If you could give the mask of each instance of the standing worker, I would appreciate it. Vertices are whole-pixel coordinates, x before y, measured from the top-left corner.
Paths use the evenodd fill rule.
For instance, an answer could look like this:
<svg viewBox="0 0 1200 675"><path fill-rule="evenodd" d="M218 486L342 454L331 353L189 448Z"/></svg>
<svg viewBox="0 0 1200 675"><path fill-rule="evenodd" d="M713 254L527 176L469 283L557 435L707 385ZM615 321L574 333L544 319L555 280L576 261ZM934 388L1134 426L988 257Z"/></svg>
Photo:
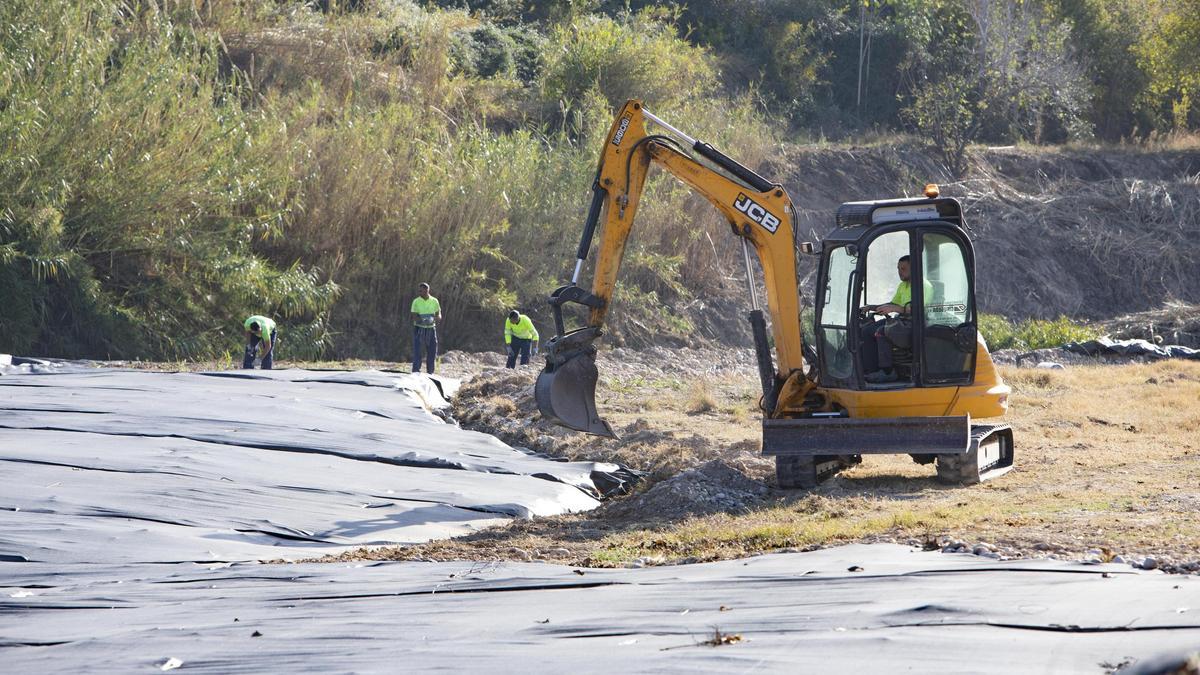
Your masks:
<svg viewBox="0 0 1200 675"><path fill-rule="evenodd" d="M506 367L511 369L515 367L517 355L519 352L521 365L528 364L530 356L530 347L532 342L534 352L536 355L539 335L530 318L526 315L522 315L516 309L509 312L505 322L504 333L507 355Z"/></svg>
<svg viewBox="0 0 1200 675"><path fill-rule="evenodd" d="M252 315L244 321L245 336L247 340L242 369L253 369L258 347L261 342L263 348L261 369L272 370L273 362L273 350L277 343L276 323L271 319L260 315Z"/></svg>
<svg viewBox="0 0 1200 675"><path fill-rule="evenodd" d="M413 337L413 362L412 373L420 373L422 350L424 350L428 374L433 374L438 345L437 341L436 326L442 319L440 304L437 298L430 295L430 287L428 283L420 283L419 288L419 296L412 301L411 312L414 324Z"/></svg>

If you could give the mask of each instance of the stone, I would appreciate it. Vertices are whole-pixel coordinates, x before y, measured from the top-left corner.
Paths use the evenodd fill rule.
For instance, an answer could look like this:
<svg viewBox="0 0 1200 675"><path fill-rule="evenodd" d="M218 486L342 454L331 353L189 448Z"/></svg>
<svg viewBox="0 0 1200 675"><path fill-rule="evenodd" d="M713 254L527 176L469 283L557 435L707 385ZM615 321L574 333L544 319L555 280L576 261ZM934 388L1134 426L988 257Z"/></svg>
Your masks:
<svg viewBox="0 0 1200 675"><path fill-rule="evenodd" d="M516 547L511 547L506 550L506 552L513 556L522 560L528 561L532 559L532 554L527 550Z"/></svg>

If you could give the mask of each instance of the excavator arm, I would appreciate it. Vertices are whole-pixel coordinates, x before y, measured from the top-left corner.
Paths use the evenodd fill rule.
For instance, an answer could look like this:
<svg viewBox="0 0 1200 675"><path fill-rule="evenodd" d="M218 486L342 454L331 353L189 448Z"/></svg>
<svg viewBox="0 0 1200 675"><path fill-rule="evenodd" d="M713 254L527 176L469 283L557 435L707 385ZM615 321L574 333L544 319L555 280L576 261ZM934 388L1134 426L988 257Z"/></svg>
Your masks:
<svg viewBox="0 0 1200 675"><path fill-rule="evenodd" d="M639 101L629 100L619 111L606 139L594 183L592 200L570 283L557 289L549 300L554 314L556 334L545 346L547 364L537 381L534 394L543 415L569 428L610 437L613 430L599 416L594 403L597 378L594 341L602 335L626 245L651 163L661 167L708 199L727 219L735 236L741 237L753 308L750 315L764 394L764 414L771 416L784 381L804 371L794 236L794 210L786 191L708 145L691 138L645 110ZM764 320L750 272L749 247L754 248L764 273L779 372L772 364ZM590 293L577 284L597 227L601 233ZM567 332L562 313L564 304L577 303L590 308L587 326ZM664 133L648 134L647 120L661 128Z"/></svg>

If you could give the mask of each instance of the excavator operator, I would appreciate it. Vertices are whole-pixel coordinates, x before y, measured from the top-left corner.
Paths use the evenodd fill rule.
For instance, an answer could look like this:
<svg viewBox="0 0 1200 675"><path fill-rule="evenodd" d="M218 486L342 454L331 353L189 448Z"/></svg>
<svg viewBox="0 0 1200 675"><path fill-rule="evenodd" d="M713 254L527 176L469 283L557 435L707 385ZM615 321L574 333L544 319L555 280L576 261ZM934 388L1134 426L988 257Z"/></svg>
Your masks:
<svg viewBox="0 0 1200 675"><path fill-rule="evenodd" d="M893 345L904 348L910 347L912 334L911 322L902 319L894 322L885 335L885 329L888 325L888 319L884 318L865 325L861 328L863 369L866 381L870 383L883 383L896 381L899 377L895 371L892 349ZM897 262L897 271L900 281L893 295L891 302L874 306L868 305L863 308L868 313L882 315L896 313L905 317L910 313L912 296L910 281L911 274L910 257L904 254Z"/></svg>

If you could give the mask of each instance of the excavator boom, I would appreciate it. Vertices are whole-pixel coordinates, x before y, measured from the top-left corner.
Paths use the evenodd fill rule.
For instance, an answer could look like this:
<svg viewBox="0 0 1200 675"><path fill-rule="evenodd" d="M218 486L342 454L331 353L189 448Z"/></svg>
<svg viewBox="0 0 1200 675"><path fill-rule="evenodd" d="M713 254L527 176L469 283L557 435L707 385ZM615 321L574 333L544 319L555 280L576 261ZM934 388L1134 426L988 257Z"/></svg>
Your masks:
<svg viewBox="0 0 1200 675"><path fill-rule="evenodd" d="M610 129L598 166L591 203L570 283L556 290L549 300L555 317L556 336L545 345L547 364L536 383L535 396L542 415L572 429L612 437L611 427L599 417L595 404L596 370L594 341L601 336L621 263L650 165L656 164L708 199L728 220L735 236L742 238L754 311L751 315L763 384L765 414L771 414L781 385L790 374L803 372L798 286L795 271L793 205L781 185L774 184L705 143L694 140L644 109L640 102L632 99L621 108ZM767 298L778 361L778 375L768 346L765 323L750 273L749 247L753 247L766 277ZM579 277L598 229L600 234L599 250L590 293L579 286ZM562 311L570 302L589 308L587 326L567 332ZM648 134L646 121L656 124L664 133Z"/></svg>

